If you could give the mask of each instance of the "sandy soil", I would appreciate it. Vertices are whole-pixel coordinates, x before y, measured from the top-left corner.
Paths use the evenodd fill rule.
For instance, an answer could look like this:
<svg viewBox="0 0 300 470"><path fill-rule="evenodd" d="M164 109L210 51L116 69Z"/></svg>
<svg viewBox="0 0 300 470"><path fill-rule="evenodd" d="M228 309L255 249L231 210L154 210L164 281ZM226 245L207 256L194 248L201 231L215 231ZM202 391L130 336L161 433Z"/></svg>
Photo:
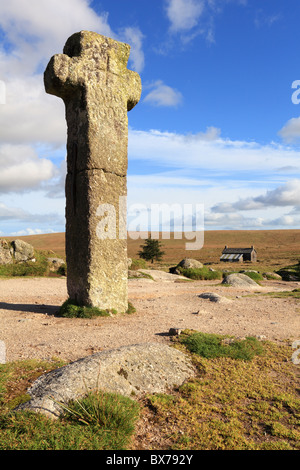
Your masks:
<svg viewBox="0 0 300 470"><path fill-rule="evenodd" d="M175 282L179 277L156 271L152 273L155 280L143 279L129 279L129 299L136 308L136 313L131 315L119 315L112 317L100 317L91 320L58 318L55 313L67 297L66 280L62 278L45 278L0 280L0 340L6 343L6 362L28 358L49 359L55 357L68 361L72 361L99 351L126 345L147 342L156 342L165 343L170 341L169 328L194 329L199 331L244 337L248 335L262 336L271 341L300 340L300 307L299 300L288 298L273 298L261 295L261 293L296 289L300 287L300 282L265 281L262 288L258 288L254 291L222 286L216 281ZM212 292L226 297L229 301L217 303L198 297L203 292Z"/></svg>

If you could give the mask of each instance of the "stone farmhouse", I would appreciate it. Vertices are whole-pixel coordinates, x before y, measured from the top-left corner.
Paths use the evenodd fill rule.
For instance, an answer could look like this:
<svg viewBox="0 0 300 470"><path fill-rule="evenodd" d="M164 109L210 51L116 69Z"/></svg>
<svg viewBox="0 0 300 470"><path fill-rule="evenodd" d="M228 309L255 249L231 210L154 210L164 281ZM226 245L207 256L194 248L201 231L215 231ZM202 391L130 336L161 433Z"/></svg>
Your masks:
<svg viewBox="0 0 300 470"><path fill-rule="evenodd" d="M257 260L257 253L253 245L249 248L230 248L226 245L224 249L220 258L220 261L225 262L243 262L247 261L252 262L256 262Z"/></svg>

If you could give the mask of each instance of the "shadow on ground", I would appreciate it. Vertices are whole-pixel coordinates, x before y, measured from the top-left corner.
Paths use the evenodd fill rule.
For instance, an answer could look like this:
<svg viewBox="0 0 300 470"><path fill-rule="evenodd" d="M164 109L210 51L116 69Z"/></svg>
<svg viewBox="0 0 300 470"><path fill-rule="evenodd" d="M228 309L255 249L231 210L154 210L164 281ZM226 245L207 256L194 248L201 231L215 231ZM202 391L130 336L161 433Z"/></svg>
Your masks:
<svg viewBox="0 0 300 470"><path fill-rule="evenodd" d="M0 302L0 310L14 311L21 312L27 312L43 314L51 315L55 315L58 311L60 307L61 306L38 304L17 304L2 302Z"/></svg>

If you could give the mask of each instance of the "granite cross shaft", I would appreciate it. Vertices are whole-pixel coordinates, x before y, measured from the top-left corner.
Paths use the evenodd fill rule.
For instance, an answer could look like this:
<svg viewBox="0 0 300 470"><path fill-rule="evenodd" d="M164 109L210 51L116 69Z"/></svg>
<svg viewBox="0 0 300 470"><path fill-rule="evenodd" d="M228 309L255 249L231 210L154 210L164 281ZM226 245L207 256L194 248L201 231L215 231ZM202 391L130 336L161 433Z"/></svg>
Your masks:
<svg viewBox="0 0 300 470"><path fill-rule="evenodd" d="M64 100L68 133L67 138L66 214L66 243L67 285L69 298L80 305L87 305L124 312L128 306L127 278L128 276L126 220L128 124L127 112L137 104L141 95L141 81L138 73L126 69L131 46L92 32L82 31L72 35L67 41L62 54L54 55L50 60L44 74L45 89L47 93L55 95ZM120 211L120 201L123 201L123 207Z"/></svg>

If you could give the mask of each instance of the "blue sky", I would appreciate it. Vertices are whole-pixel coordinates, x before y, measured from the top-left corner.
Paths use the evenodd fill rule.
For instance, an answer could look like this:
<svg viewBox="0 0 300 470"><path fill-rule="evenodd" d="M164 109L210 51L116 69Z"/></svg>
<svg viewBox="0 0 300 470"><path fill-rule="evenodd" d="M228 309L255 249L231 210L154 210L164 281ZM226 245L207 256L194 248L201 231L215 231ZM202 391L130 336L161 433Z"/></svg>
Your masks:
<svg viewBox="0 0 300 470"><path fill-rule="evenodd" d="M0 235L20 235L64 231L66 135L63 103L60 99L44 93L43 72L51 56L62 52L66 39L76 31L90 30L130 44L132 49L127 67L140 73L143 89L140 102L129 114L128 175L128 221L132 229L137 208L148 208L153 204L177 204L204 205L204 230L239 229L300 229L300 91L300 62L298 55L300 4L297 0L129 0L11 0L0 4Z"/></svg>

